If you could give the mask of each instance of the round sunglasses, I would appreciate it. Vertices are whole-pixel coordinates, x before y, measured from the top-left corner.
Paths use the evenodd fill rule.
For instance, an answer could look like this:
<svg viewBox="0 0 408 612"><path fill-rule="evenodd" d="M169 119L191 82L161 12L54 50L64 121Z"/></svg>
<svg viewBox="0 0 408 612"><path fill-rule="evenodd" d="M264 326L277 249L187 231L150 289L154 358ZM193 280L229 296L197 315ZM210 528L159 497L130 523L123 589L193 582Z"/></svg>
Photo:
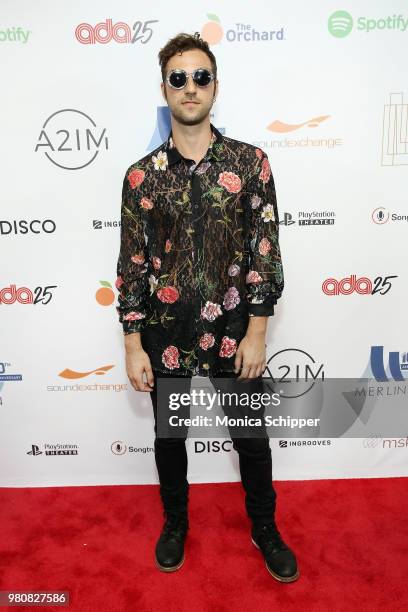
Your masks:
<svg viewBox="0 0 408 612"><path fill-rule="evenodd" d="M209 85L215 77L213 73L209 70L205 68L199 68L192 72L190 74L184 70L180 69L175 69L169 72L165 79L169 86L175 89L182 89L186 86L189 76L192 76L194 83L199 87L205 87Z"/></svg>

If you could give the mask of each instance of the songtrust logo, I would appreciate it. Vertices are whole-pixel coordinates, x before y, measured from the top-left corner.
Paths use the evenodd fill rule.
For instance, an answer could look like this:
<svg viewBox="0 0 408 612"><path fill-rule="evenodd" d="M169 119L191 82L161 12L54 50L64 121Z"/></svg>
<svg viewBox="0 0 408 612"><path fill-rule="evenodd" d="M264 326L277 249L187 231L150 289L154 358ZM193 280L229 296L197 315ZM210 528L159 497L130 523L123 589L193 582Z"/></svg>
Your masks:
<svg viewBox="0 0 408 612"><path fill-rule="evenodd" d="M90 371L84 372L75 371L68 368L65 369L58 374L60 377L68 379L78 379L87 377L91 375L91 374L102 375L106 374L108 371L114 367L114 365L107 365L95 369Z"/></svg>
<svg viewBox="0 0 408 612"><path fill-rule="evenodd" d="M213 14L206 14L209 21L205 23L201 29L201 37L210 45L220 44L224 37L227 42L267 42L275 40L284 40L284 28L269 30L258 30L252 25L239 22L234 24L234 27L228 29L224 32L221 21L217 15Z"/></svg>

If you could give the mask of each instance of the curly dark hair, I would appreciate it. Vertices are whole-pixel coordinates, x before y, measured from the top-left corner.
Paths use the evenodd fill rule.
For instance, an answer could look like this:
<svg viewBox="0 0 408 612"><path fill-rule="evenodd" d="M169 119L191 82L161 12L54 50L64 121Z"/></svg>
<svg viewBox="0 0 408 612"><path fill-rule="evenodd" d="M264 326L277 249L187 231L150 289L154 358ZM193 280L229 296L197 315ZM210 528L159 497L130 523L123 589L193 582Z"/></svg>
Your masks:
<svg viewBox="0 0 408 612"><path fill-rule="evenodd" d="M217 70L216 59L209 47L208 43L202 39L199 32L195 32L194 35L184 33L180 33L176 36L170 39L164 47L160 51L158 55L161 68L162 80L165 81L167 63L170 59L172 57L178 53L194 49L198 49L206 53L210 60L212 68L215 78L217 78Z"/></svg>

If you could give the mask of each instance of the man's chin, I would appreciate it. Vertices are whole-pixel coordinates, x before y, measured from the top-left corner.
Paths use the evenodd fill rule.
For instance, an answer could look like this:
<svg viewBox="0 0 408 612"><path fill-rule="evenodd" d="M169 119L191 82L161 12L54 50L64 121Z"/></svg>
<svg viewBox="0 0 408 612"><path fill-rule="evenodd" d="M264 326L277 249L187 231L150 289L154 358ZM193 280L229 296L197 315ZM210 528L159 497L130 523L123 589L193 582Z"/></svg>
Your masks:
<svg viewBox="0 0 408 612"><path fill-rule="evenodd" d="M200 112L194 115L186 113L173 113L174 118L181 124L186 125L196 125L202 123L204 119L206 119L210 111L204 113L200 108Z"/></svg>

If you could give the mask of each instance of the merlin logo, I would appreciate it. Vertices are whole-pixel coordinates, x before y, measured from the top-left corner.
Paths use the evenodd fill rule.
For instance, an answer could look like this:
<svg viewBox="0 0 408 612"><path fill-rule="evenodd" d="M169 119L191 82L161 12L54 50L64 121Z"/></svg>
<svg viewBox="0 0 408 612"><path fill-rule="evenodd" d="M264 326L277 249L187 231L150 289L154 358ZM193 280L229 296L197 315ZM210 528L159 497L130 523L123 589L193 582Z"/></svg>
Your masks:
<svg viewBox="0 0 408 612"><path fill-rule="evenodd" d="M53 164L63 169L76 170L84 168L93 162L101 150L108 150L108 138L106 134L106 128L100 128L87 114L75 109L63 109L52 114L44 123L35 148L35 152L41 151Z"/></svg>
<svg viewBox="0 0 408 612"><path fill-rule="evenodd" d="M31 445L31 450L27 452L28 455L37 456L44 453L42 452L44 451L40 451L38 445Z"/></svg>
<svg viewBox="0 0 408 612"><path fill-rule="evenodd" d="M396 381L403 381L407 380L403 375L403 371L408 371L408 356L407 351L401 354L396 351L389 352L389 360L388 364L389 372L388 376L384 365L384 346L371 346L371 355L370 360L372 373L376 380L380 382L385 382L392 378Z"/></svg>

